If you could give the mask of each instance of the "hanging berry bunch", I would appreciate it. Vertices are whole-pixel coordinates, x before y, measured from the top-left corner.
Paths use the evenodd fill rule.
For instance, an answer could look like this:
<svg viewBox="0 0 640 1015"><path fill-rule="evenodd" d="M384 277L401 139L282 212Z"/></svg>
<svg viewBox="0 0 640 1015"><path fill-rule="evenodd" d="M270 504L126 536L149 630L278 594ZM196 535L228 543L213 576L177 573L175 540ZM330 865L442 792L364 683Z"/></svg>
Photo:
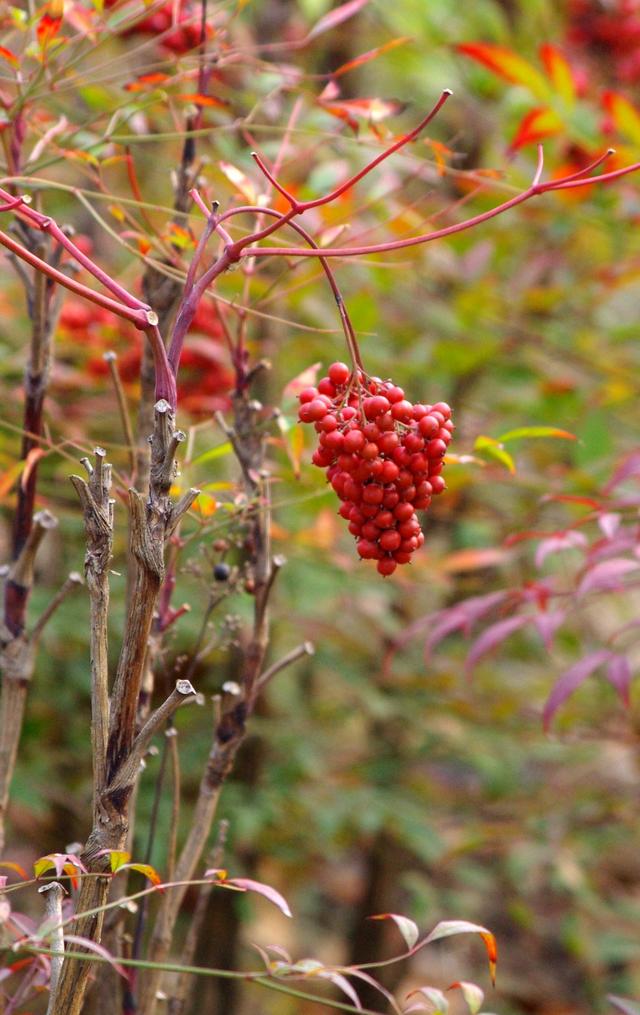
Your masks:
<svg viewBox="0 0 640 1015"><path fill-rule="evenodd" d="M416 510L428 510L433 496L444 491L443 458L454 429L449 406L442 401L435 404L413 404L405 398L404 391L392 382L368 377L361 371L353 374L345 363L334 363L316 387L307 387L300 394L300 422L313 424L319 435L319 445L312 458L314 465L326 469L327 478L343 503L338 513L349 522L349 530L357 540L356 547L360 558L376 560L378 572L384 576L392 575L398 564L409 563L413 554L425 541Z"/></svg>

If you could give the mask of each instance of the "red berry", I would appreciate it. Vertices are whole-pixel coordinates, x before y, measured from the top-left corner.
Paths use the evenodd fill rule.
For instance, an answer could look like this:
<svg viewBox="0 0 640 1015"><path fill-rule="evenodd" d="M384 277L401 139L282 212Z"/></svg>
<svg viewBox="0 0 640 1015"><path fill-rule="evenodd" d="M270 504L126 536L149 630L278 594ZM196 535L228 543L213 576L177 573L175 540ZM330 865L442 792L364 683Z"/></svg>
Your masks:
<svg viewBox="0 0 640 1015"><path fill-rule="evenodd" d="M323 447L336 453L338 453L342 450L344 442L344 437L338 430L334 430L323 434L320 440Z"/></svg>
<svg viewBox="0 0 640 1015"><path fill-rule="evenodd" d="M378 512L374 520L379 529L387 529L392 527L394 523L394 516L392 512L388 510L383 510Z"/></svg>
<svg viewBox="0 0 640 1015"><path fill-rule="evenodd" d="M409 422L413 417L413 404L406 400L402 400L393 404L391 410L392 415L395 420L403 422Z"/></svg>
<svg viewBox="0 0 640 1015"><path fill-rule="evenodd" d="M299 394L298 398L301 403L305 403L310 402L318 396L318 390L314 387L310 386L303 389Z"/></svg>
<svg viewBox="0 0 640 1015"><path fill-rule="evenodd" d="M379 477L382 482L386 484L393 482L397 479L400 470L394 462L387 460L385 460L382 464L381 472Z"/></svg>
<svg viewBox="0 0 640 1015"><path fill-rule="evenodd" d="M385 388L385 394L387 398L392 404L404 400L404 390L398 386L390 385Z"/></svg>
<svg viewBox="0 0 640 1015"><path fill-rule="evenodd" d="M317 426L320 430L325 432L334 431L338 428L338 422L335 415L331 413L327 413L318 423Z"/></svg>
<svg viewBox="0 0 640 1015"><path fill-rule="evenodd" d="M382 452L387 455L391 455L395 449L400 446L400 440L398 436L395 432L386 432L379 438L379 447Z"/></svg>
<svg viewBox="0 0 640 1015"><path fill-rule="evenodd" d="M433 410L442 414L445 419L450 419L451 415L451 409L449 405L445 402L438 402L433 406Z"/></svg>
<svg viewBox="0 0 640 1015"><path fill-rule="evenodd" d="M371 520L362 525L362 535L364 539L374 542L377 540L380 535L380 530L373 520Z"/></svg>
<svg viewBox="0 0 640 1015"><path fill-rule="evenodd" d="M430 481L434 495L441 494L444 490L446 485L444 480L442 476L437 475L432 477Z"/></svg>
<svg viewBox="0 0 640 1015"><path fill-rule="evenodd" d="M385 552L389 552L397 550L400 546L402 539L400 533L395 530L390 529L383 532L380 536L378 541L380 546Z"/></svg>
<svg viewBox="0 0 640 1015"><path fill-rule="evenodd" d="M421 418L418 423L418 427L421 434L426 438L432 438L438 433L439 427L437 419L431 415L426 415Z"/></svg>
<svg viewBox="0 0 640 1015"><path fill-rule="evenodd" d="M341 386L347 383L350 376L350 369L344 362L336 362L331 364L328 370L328 377L335 386Z"/></svg>
<svg viewBox="0 0 640 1015"><path fill-rule="evenodd" d="M414 513L413 507L409 503L403 502L397 505L394 509L394 516L401 522L405 522L413 517Z"/></svg>
<svg viewBox="0 0 640 1015"><path fill-rule="evenodd" d="M395 560L389 557L383 557L382 559L378 560L377 567L378 572L385 577L391 575L396 569L397 565Z"/></svg>
<svg viewBox="0 0 640 1015"><path fill-rule="evenodd" d="M361 452L361 457L367 460L372 460L378 457L379 450L378 445L372 442L365 444Z"/></svg>
<svg viewBox="0 0 640 1015"><path fill-rule="evenodd" d="M365 503L373 505L378 505L382 503L384 496L383 488L377 484L370 484L364 487L362 496Z"/></svg>
<svg viewBox="0 0 640 1015"><path fill-rule="evenodd" d="M352 453L358 452L365 445L365 438L361 430L355 429L347 432L344 436L344 441L343 445L345 452Z"/></svg>
<svg viewBox="0 0 640 1015"><path fill-rule="evenodd" d="M306 411L310 420L313 421L318 421L322 419L326 416L328 407L325 401L318 397L305 404Z"/></svg>
<svg viewBox="0 0 640 1015"><path fill-rule="evenodd" d="M381 395L375 395L364 400L363 405L364 412L367 419L372 420L388 411L390 407L390 403L388 399Z"/></svg>
<svg viewBox="0 0 640 1015"><path fill-rule="evenodd" d="M327 396L333 399L336 395L336 388L328 377L324 377L318 384L318 392Z"/></svg>
<svg viewBox="0 0 640 1015"><path fill-rule="evenodd" d="M430 459L442 457L446 452L447 446L440 438L435 438L429 442L426 451L426 453Z"/></svg>
<svg viewBox="0 0 640 1015"><path fill-rule="evenodd" d="M361 558L366 559L376 559L378 550L375 543L365 539L361 539L357 542L356 547L357 551Z"/></svg>

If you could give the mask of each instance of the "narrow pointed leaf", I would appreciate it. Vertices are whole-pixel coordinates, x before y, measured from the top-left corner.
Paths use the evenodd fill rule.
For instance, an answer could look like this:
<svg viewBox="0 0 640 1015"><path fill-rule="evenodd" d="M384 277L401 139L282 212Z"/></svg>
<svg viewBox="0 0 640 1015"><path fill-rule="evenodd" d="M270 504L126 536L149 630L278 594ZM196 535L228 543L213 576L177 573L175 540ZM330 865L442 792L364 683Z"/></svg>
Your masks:
<svg viewBox="0 0 640 1015"><path fill-rule="evenodd" d="M368 919L373 920L392 920L398 928L408 948L412 949L418 940L419 934L419 930L417 924L412 920L402 915L391 913L386 913L369 916Z"/></svg>
<svg viewBox="0 0 640 1015"><path fill-rule="evenodd" d="M500 645L513 633L526 625L531 620L530 616L519 615L501 620L489 626L478 638L474 643L466 659L465 666L467 671L471 670L481 659Z"/></svg>
<svg viewBox="0 0 640 1015"><path fill-rule="evenodd" d="M128 982L130 982L130 973L118 963L116 958L103 946L92 940L83 936L65 934L65 943L81 946L106 959L109 963L120 976Z"/></svg>
<svg viewBox="0 0 640 1015"><path fill-rule="evenodd" d="M375 59L384 53L405 43L411 40L409 37L400 37L391 40L384 44L366 52L357 57L352 59L338 67L332 74L333 78L341 76Z"/></svg>
<svg viewBox="0 0 640 1015"><path fill-rule="evenodd" d="M631 667L628 659L622 655L615 654L609 660L605 669L605 678L614 688L618 694L624 706L628 708L630 704L630 688L632 677Z"/></svg>
<svg viewBox="0 0 640 1015"><path fill-rule="evenodd" d="M162 879L154 867L148 864L138 863L126 863L120 867L119 870L129 869L140 873L150 881L153 885L158 886L162 885Z"/></svg>
<svg viewBox="0 0 640 1015"><path fill-rule="evenodd" d="M626 139L635 145L640 145L640 112L632 102L620 93L613 91L606 91L603 97L603 105L609 116L615 129Z"/></svg>
<svg viewBox="0 0 640 1015"><path fill-rule="evenodd" d="M481 452L499 462L503 465L514 475L516 471L515 463L511 455L505 450L500 441L485 435L480 435L475 439L474 450Z"/></svg>
<svg viewBox="0 0 640 1015"><path fill-rule="evenodd" d="M543 139L560 133L565 127L563 121L555 111L548 107L536 107L525 115L521 121L510 145L511 151L516 151L528 144L538 143Z"/></svg>
<svg viewBox="0 0 640 1015"><path fill-rule="evenodd" d="M226 884L231 885L243 891L250 891L261 895L266 898L279 908L288 918L292 916L288 903L278 891L270 886L254 880L245 878L231 878L226 880Z"/></svg>
<svg viewBox="0 0 640 1015"><path fill-rule="evenodd" d="M608 999L615 1009L625 1015L640 1015L640 1002L625 998L620 997L613 995L608 995Z"/></svg>
<svg viewBox="0 0 640 1015"><path fill-rule="evenodd" d="M551 426L532 426L530 427L522 427L511 430L499 435L498 440L504 442L524 438L554 438L572 440L577 440L575 435L565 430Z"/></svg>
<svg viewBox="0 0 640 1015"><path fill-rule="evenodd" d="M450 985L449 990L459 988L472 1015L477 1015L482 1005L484 998L484 993L482 989L474 983L466 981L458 981Z"/></svg>
<svg viewBox="0 0 640 1015"><path fill-rule="evenodd" d="M630 572L637 571L640 566L640 562L631 560L627 558L618 557L603 561L590 568L583 577L578 588L578 595L582 596L595 591L609 591L620 590L625 587L623 580Z"/></svg>
<svg viewBox="0 0 640 1015"><path fill-rule="evenodd" d="M543 712L543 724L545 731L548 731L551 722L558 709L595 671L600 666L609 660L611 653L607 650L602 649L589 654L567 670L556 682L545 704Z"/></svg>
<svg viewBox="0 0 640 1015"><path fill-rule="evenodd" d="M486 927L465 921L452 920L439 922L436 926L422 943L424 945L443 938L463 933L477 933L482 939L487 952L492 982L495 984L495 974L497 959L497 945L495 937Z"/></svg>
<svg viewBox="0 0 640 1015"><path fill-rule="evenodd" d="M532 64L512 50L500 45L484 43L468 43L457 46L459 52L477 61L505 80L523 86L540 99L552 99L552 90L550 84L544 77Z"/></svg>
<svg viewBox="0 0 640 1015"><path fill-rule="evenodd" d="M311 40L325 32L331 30L356 14L368 4L370 0L347 0L349 1L331 10L319 19L307 35L307 40Z"/></svg>
<svg viewBox="0 0 640 1015"><path fill-rule="evenodd" d="M540 55L544 66L557 94L569 108L574 105L577 91L576 84L571 67L563 53L553 44L545 43L540 47Z"/></svg>
<svg viewBox="0 0 640 1015"><path fill-rule="evenodd" d="M568 549L582 548L587 545L587 541L586 537L583 533L572 530L564 532L560 532L540 542L536 550L535 557L535 563L537 568L541 567L547 557L560 551Z"/></svg>
<svg viewBox="0 0 640 1015"><path fill-rule="evenodd" d="M441 990L431 987L422 987L411 991L407 996L407 999L419 995L423 997L427 1000L434 1015L447 1015L449 1008L449 1001Z"/></svg>
<svg viewBox="0 0 640 1015"><path fill-rule="evenodd" d="M0 869L6 869L16 873L24 880L29 880L29 876L26 870L18 863L9 861L0 861Z"/></svg>

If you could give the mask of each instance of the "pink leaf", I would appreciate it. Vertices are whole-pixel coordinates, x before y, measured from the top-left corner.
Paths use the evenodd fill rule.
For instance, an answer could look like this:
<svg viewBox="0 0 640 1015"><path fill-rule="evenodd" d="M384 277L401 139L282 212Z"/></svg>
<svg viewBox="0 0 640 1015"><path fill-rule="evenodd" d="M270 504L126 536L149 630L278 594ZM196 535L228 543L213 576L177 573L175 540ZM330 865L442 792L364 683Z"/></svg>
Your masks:
<svg viewBox="0 0 640 1015"><path fill-rule="evenodd" d="M632 676L630 665L628 659L624 656L618 654L611 656L605 671L605 677L610 684L614 687L625 707L629 707L630 703L630 687Z"/></svg>
<svg viewBox="0 0 640 1015"><path fill-rule="evenodd" d="M322 972L316 973L322 978L328 980L340 989L350 1000L355 1007L361 1011L362 1005L355 989L349 982L344 975L332 970L327 970Z"/></svg>
<svg viewBox="0 0 640 1015"><path fill-rule="evenodd" d="M596 669L611 657L611 653L607 650L602 649L589 654L567 670L556 682L545 704L543 714L543 727L547 732L551 722L557 710L581 685Z"/></svg>
<svg viewBox="0 0 640 1015"><path fill-rule="evenodd" d="M65 935L65 943L75 944L92 951L106 959L109 963L118 973L122 977L128 982L130 981L130 974L117 961L105 947L90 939L83 936L71 935Z"/></svg>
<svg viewBox="0 0 640 1015"><path fill-rule="evenodd" d="M611 479L603 491L607 494L614 490L618 485L627 479L640 475L640 452L635 451L626 457L618 468L614 473Z"/></svg>
<svg viewBox="0 0 640 1015"><path fill-rule="evenodd" d="M602 532L608 539L612 539L619 529L621 522L621 515L617 513L603 513L598 518L598 524Z"/></svg>
<svg viewBox="0 0 640 1015"><path fill-rule="evenodd" d="M287 902L279 892L270 886L250 879L242 878L231 878L226 880L226 884L231 885L243 891L252 891L265 897L274 904L288 917L293 917Z"/></svg>
<svg viewBox="0 0 640 1015"><path fill-rule="evenodd" d="M475 666L480 659L496 648L513 633L532 621L530 616L519 615L498 621L487 628L474 643L467 657L464 668L469 671Z"/></svg>
<svg viewBox="0 0 640 1015"><path fill-rule="evenodd" d="M547 557L552 554L565 549L580 548L587 545L587 540L584 534L580 532L570 530L565 532L557 534L540 542L536 550L535 557L535 564L537 568L541 567Z"/></svg>
<svg viewBox="0 0 640 1015"><path fill-rule="evenodd" d="M390 919L396 924L408 948L412 949L418 940L419 934L419 929L414 921L402 915L391 913L386 913L369 916L368 919L373 920L385 920Z"/></svg>
<svg viewBox="0 0 640 1015"><path fill-rule="evenodd" d="M640 563L626 558L613 558L595 565L586 572L577 590L578 595L585 595L589 592L596 591L612 591L624 588L621 579L631 571L636 571L640 567Z"/></svg>
<svg viewBox="0 0 640 1015"><path fill-rule="evenodd" d="M506 590L473 597L449 609L441 611L431 617L435 622L425 646L425 652L428 658L433 648L449 634L457 630L463 630L465 634L469 634L475 622L487 614L496 606L503 602L507 594ZM424 627L424 622L420 621L421 626Z"/></svg>
<svg viewBox="0 0 640 1015"><path fill-rule="evenodd" d="M348 0L350 1L335 8L320 18L307 35L307 41L311 40L323 33L334 28L357 13L368 4L369 0Z"/></svg>
<svg viewBox="0 0 640 1015"><path fill-rule="evenodd" d="M350 976L356 977L362 980L378 991L384 996L388 1003L396 1012L401 1012L392 994L379 983L372 976L360 969L350 967L347 971Z"/></svg>
<svg viewBox="0 0 640 1015"><path fill-rule="evenodd" d="M557 610L555 611L544 611L537 614L533 617L533 623L541 638L547 650L551 650L554 635L557 630L562 624L567 616L564 610Z"/></svg>

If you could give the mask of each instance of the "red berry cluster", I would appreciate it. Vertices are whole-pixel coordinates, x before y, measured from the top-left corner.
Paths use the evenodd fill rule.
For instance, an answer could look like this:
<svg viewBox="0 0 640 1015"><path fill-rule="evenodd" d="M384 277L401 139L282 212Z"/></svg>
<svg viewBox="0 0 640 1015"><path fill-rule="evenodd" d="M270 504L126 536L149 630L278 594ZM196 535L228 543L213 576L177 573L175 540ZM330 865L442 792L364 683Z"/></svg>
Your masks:
<svg viewBox="0 0 640 1015"><path fill-rule="evenodd" d="M327 472L327 478L343 503L338 513L349 522L349 530L357 540L357 550L360 558L376 560L378 572L384 576L392 575L398 564L408 564L413 554L424 542L424 536L415 511L429 508L433 496L444 491L443 458L454 429L449 406L442 401L433 405L413 404L405 398L404 391L392 382L353 374L345 363L334 363L316 387L307 387L299 393L301 423L313 423L319 435L319 445L312 458L313 463Z"/></svg>

